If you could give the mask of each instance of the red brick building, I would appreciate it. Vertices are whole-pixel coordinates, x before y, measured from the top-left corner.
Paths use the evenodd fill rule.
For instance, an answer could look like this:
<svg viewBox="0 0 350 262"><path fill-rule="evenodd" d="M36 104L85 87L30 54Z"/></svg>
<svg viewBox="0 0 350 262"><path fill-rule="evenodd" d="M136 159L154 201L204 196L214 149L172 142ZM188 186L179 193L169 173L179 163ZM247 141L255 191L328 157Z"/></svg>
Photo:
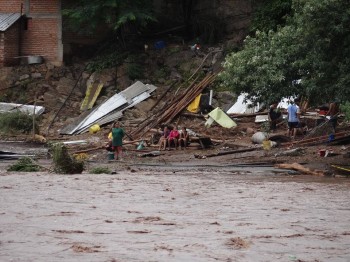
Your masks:
<svg viewBox="0 0 350 262"><path fill-rule="evenodd" d="M45 61L58 65L62 64L63 60L62 29L61 0L0 0L0 66L4 66L18 64L19 60L17 57L24 56L42 56Z"/></svg>

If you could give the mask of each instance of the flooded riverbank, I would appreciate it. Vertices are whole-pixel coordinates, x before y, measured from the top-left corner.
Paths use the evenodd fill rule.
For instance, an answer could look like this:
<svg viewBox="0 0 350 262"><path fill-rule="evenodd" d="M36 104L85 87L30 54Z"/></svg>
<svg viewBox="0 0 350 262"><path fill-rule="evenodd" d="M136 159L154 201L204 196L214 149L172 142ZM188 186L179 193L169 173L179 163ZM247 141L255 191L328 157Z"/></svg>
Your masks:
<svg viewBox="0 0 350 262"><path fill-rule="evenodd" d="M122 171L114 175L59 175L40 173L11 174L6 172L1 174L1 210L0 214L1 228L0 257L1 261L350 261L350 180L339 178L281 175L255 173L201 172L183 174L166 170L161 173L146 170L138 173Z"/></svg>

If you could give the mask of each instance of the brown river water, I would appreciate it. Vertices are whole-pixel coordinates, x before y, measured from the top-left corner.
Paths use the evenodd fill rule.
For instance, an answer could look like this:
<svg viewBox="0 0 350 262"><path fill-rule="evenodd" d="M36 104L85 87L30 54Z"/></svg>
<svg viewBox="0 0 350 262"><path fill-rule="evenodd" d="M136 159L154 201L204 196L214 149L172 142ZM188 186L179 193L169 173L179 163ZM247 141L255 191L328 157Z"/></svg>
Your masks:
<svg viewBox="0 0 350 262"><path fill-rule="evenodd" d="M271 173L269 169L257 171L236 170L198 169L190 172L179 169L156 172L154 168L136 171L132 169L128 171L121 171L113 175L94 175L90 174L74 175L61 175L42 173L14 173L0 172L0 261L220 261L350 261L350 179L342 178L318 177Z"/></svg>

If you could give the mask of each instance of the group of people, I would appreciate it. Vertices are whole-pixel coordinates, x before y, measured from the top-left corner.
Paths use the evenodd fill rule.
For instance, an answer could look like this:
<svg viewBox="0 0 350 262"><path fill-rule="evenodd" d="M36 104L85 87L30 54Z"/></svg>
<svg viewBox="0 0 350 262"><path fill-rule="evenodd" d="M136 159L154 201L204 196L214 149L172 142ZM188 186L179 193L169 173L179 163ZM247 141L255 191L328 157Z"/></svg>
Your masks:
<svg viewBox="0 0 350 262"><path fill-rule="evenodd" d="M159 150L163 150L170 149L172 146L178 149L178 147L186 149L189 143L189 134L186 127L184 127L179 131L175 125L172 129L166 126L161 132L161 136L159 140ZM119 121L114 122L110 131L108 135L108 143L106 146L107 150L113 152L114 156L114 160L122 160L122 149L123 139L125 132L121 126Z"/></svg>
<svg viewBox="0 0 350 262"><path fill-rule="evenodd" d="M292 138L296 135L298 128L299 130L302 126L302 122L301 124L300 117L301 113L299 105L300 101L299 99L295 99L295 100L291 102L288 106L286 111L287 113L288 126L288 130L287 135ZM277 102L273 102L270 106L268 114L268 116L270 124L270 129L273 133L277 128L277 124L282 122L282 113L280 108L278 108L278 104Z"/></svg>
<svg viewBox="0 0 350 262"><path fill-rule="evenodd" d="M159 150L163 150L170 149L173 145L175 149L178 149L178 147L186 149L187 146L189 142L189 134L186 128L187 127L181 127L183 128L179 131L177 127L175 126L171 129L167 126L165 126L163 130L161 132L161 136L159 140Z"/></svg>
<svg viewBox="0 0 350 262"><path fill-rule="evenodd" d="M288 105L287 109L288 131L287 135L293 138L297 135L298 130L299 130L305 126L305 124L301 122L300 117L301 113L300 106L300 99L297 98ZM281 110L277 107L279 103L273 102L270 106L268 116L270 124L270 129L272 132L276 129L279 122L282 122L282 114ZM335 101L330 103L328 113L327 111L326 117L334 132L337 124L337 117L339 113L339 102Z"/></svg>

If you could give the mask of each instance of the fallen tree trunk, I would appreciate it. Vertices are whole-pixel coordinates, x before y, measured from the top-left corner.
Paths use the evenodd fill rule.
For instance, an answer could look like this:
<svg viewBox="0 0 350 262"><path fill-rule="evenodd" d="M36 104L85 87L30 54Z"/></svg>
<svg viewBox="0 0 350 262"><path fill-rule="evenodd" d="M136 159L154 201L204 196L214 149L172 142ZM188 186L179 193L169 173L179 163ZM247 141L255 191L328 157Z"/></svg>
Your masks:
<svg viewBox="0 0 350 262"><path fill-rule="evenodd" d="M275 165L276 168L285 169L289 169L293 170L298 171L304 174L318 176L324 176L324 172L322 171L316 170L312 170L301 165L297 163L287 164L289 163L285 163L283 164L279 164Z"/></svg>

